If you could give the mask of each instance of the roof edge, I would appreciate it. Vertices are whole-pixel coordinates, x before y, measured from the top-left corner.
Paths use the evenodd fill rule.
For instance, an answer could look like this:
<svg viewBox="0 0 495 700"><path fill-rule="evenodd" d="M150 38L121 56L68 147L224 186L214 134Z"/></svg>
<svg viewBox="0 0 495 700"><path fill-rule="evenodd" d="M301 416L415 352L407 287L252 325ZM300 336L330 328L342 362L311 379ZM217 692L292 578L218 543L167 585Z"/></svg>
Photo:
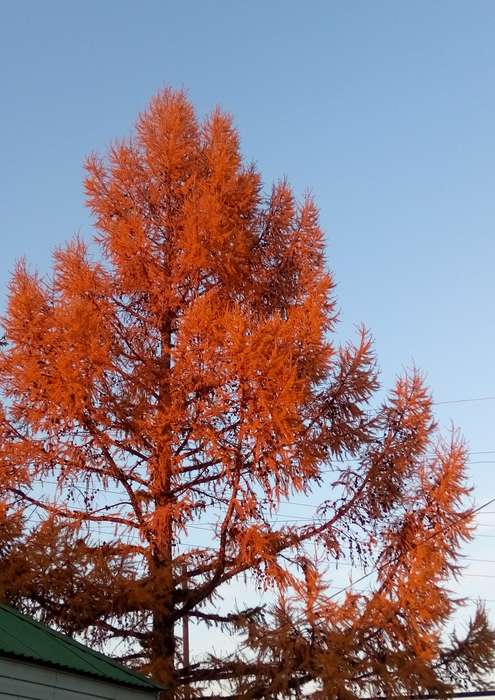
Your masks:
<svg viewBox="0 0 495 700"><path fill-rule="evenodd" d="M68 647L78 649L85 653L95 657L129 676L129 680L108 678L101 674L84 669L73 669L64 664L58 664L54 661L43 659L33 656L2 651L0 649L0 655L10 658L33 661L41 665L87 676L117 685L159 691L167 690L165 688L146 676L140 673L128 668L112 658L81 643L69 636L65 635L21 612L7 603L0 602L0 609L12 615L37 628L44 633L54 637Z"/></svg>

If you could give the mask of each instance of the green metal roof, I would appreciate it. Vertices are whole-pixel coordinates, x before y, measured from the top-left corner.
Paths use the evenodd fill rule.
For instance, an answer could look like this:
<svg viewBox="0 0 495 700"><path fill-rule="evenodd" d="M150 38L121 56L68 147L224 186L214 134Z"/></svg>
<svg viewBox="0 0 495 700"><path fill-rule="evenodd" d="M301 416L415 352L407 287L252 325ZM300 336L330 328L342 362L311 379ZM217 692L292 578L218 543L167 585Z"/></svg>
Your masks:
<svg viewBox="0 0 495 700"><path fill-rule="evenodd" d="M109 658L47 627L20 613L13 608L4 604L0 604L0 655L17 657L60 668L73 672L99 678L111 682L157 692L161 687L149 679L126 668Z"/></svg>

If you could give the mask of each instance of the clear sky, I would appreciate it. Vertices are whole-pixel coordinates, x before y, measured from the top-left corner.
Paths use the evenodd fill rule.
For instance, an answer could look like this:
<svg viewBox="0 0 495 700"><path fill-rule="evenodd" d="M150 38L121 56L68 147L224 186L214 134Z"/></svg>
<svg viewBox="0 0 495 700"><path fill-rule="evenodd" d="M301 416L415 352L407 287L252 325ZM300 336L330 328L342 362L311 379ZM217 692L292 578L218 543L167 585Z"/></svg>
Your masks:
<svg viewBox="0 0 495 700"><path fill-rule="evenodd" d="M0 308L4 306L6 282L16 259L24 255L43 272L48 270L51 250L77 232L89 237L91 230L82 195L82 161L91 150L102 151L112 139L128 134L139 110L161 86L185 87L201 114L219 103L234 115L246 157L259 165L267 184L285 174L300 194L309 188L317 198L328 242L328 260L337 280L343 340L362 321L374 332L385 387L403 367L414 363L425 370L437 402L495 395L494 345L495 254L495 3L491 0L360 0L288 0L106 1L2 0L0 27L0 296ZM479 503L495 496L495 400L438 405L438 418L443 427L452 420L463 430L473 451L471 473ZM470 562L458 589L467 595L495 599L495 509L479 518L483 524L468 556L489 561Z"/></svg>

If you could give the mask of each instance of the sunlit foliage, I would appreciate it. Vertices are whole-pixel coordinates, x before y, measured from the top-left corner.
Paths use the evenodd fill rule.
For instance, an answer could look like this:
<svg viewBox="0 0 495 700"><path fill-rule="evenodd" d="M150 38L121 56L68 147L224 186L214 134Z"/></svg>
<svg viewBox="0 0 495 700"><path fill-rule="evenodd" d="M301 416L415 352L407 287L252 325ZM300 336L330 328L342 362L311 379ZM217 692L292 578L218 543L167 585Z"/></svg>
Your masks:
<svg viewBox="0 0 495 700"><path fill-rule="evenodd" d="M168 697L288 698L299 697L352 699L367 695L448 691L452 682L480 687L493 660L494 636L480 607L465 637L448 639L443 630L459 603L449 592L448 580L459 572L459 546L473 534L465 477L466 450L457 436L444 442L437 436L430 397L417 370L401 377L381 407L375 397L379 386L370 335L362 329L355 343L339 345L335 338L336 306L315 204L310 197L298 203L284 180L265 193L256 167L244 163L231 118L218 110L200 123L184 93L166 90L153 99L130 139L113 145L103 160L94 155L87 160L86 194L97 232L93 249L77 238L55 253L51 277L41 279L21 261L11 279L0 359L0 388L3 398L0 419L0 595L44 621L110 650L171 688ZM183 666L178 623L185 616L237 634L238 650L222 658L214 656ZM237 610L215 596L220 586L245 574L253 577L272 603L263 608ZM340 559L375 571L363 588L334 595L327 566ZM276 517L280 505L311 494L321 502L305 522L285 522ZM214 531L204 546L194 544L194 528L204 522Z"/></svg>

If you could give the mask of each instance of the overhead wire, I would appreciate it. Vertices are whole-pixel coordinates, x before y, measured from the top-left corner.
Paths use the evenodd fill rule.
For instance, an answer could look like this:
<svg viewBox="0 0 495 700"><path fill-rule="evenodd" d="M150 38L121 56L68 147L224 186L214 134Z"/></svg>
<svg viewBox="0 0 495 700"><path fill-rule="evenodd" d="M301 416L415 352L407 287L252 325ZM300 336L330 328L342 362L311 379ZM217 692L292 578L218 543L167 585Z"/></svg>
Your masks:
<svg viewBox="0 0 495 700"><path fill-rule="evenodd" d="M478 397L474 397L463 399L459 399L439 401L432 402L432 405L438 406L439 405L444 405L455 404L468 403L490 401L495 400L495 395L487 395L489 396Z"/></svg>
<svg viewBox="0 0 495 700"><path fill-rule="evenodd" d="M471 512L458 518L457 522L461 522L471 516L483 510L495 502L495 498L492 498L478 507ZM439 530L434 532L420 543L423 544L448 531L455 523L451 522ZM372 570L366 573L355 581L351 586L359 583L368 578L374 573L379 573L379 567L377 564ZM349 586L343 588L335 594L329 597L333 598L340 594L349 590Z"/></svg>
<svg viewBox="0 0 495 700"><path fill-rule="evenodd" d="M474 397L463 399L458 399L432 402L434 406L458 404L489 401L495 400L495 396L491 396ZM330 598L334 598L352 588L356 585L365 580L378 571L376 566L359 578L330 596ZM474 510L473 514L479 513L491 504L495 502L495 498L488 501ZM471 455L495 454L495 450L480 450L468 452ZM468 462L468 464L494 464L495 460L477 460ZM200 549L206 549L205 545L195 545L191 543L180 543L179 546L192 547ZM495 578L495 576L480 574L467 574L466 572L465 576L484 578ZM309 507L314 508L314 505L306 503L296 503L294 502L287 505L302 507ZM448 528L444 529L432 534L426 541L440 534ZM495 538L495 535L491 535L480 533L476 536L491 538ZM495 560L491 560L473 559L473 561L495 563ZM120 496L122 492L113 492L108 489L104 489L106 493L113 493ZM343 462L358 461L360 460L357 458L353 460L343 460ZM49 483L47 480L39 479L41 483ZM201 526L190 526L188 527L199 529ZM59 485L59 482L52 482L53 485ZM488 602L492 602L491 599L484 599ZM101 528L97 529L101 534ZM208 530L206 527L200 529Z"/></svg>
<svg viewBox="0 0 495 700"><path fill-rule="evenodd" d="M330 595L325 602L313 609L313 614L317 614L322 611L327 604L327 601L333 599L350 590L357 592L372 592L372 589L356 590L355 586L368 578L375 573L379 573L380 567L376 564L372 569L348 585L341 588L335 593ZM415 543L412 547L416 547L420 544L427 542L444 533L456 523L451 522L439 530L434 532L420 543ZM244 650L249 646L248 642L244 642L239 648L225 657L223 661L233 658ZM495 503L495 498L492 498L476 508L475 512L480 512L493 503ZM292 621L278 628L278 633L284 629L288 629L294 625ZM257 637L257 640L266 639L269 633ZM459 518L460 522L468 517L465 515Z"/></svg>
<svg viewBox="0 0 495 700"><path fill-rule="evenodd" d="M98 537L103 537L109 535L114 537L118 535L128 541L138 544L143 541L136 533L116 528L108 528L102 527L98 522L82 523L82 529L90 531L92 535L98 535ZM174 543L174 547L186 547L211 551L217 551L215 547L209 546L205 543L178 542ZM348 560L333 560L329 565L338 569L339 567L352 568L362 571L365 567L359 566ZM462 558L466 562L495 564L495 559L482 559L463 555ZM495 575L480 573L472 574L467 572L463 572L463 576L467 577L486 578L495 578ZM205 532L213 533L215 528L190 525L187 529L192 529ZM26 519L36 524L43 522L42 518L36 518L32 516ZM371 570L352 584L357 583L372 574L374 570ZM485 535L478 533L474 537L478 536L495 538L495 535ZM483 510L484 506L480 506L474 510L476 514ZM491 502L495 502L494 498Z"/></svg>

